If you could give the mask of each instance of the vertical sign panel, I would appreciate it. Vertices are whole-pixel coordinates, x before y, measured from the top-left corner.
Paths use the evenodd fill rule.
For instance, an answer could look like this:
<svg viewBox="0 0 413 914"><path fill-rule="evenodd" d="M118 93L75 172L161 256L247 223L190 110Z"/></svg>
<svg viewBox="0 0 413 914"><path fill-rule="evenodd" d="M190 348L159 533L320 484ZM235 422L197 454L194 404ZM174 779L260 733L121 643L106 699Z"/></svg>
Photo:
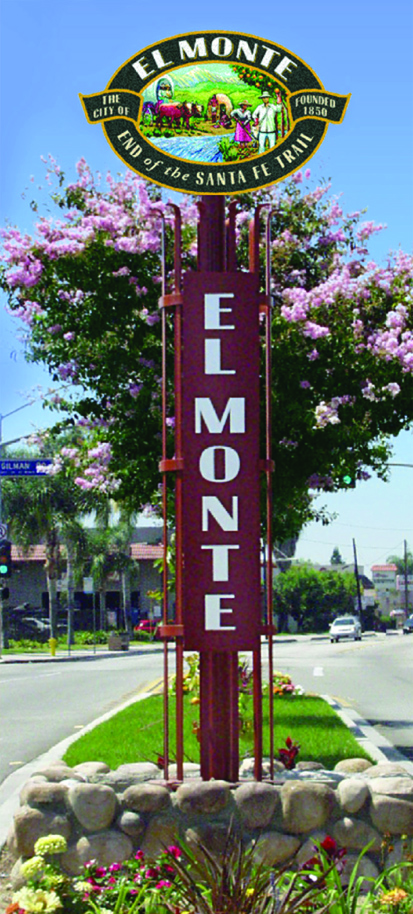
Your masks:
<svg viewBox="0 0 413 914"><path fill-rule="evenodd" d="M182 425L184 466L183 477L184 626L186 649L225 651L251 650L258 648L261 617L259 551L260 539L259 492L259 312L256 275L243 273L203 273L186 273L184 280L183 327Z"/></svg>

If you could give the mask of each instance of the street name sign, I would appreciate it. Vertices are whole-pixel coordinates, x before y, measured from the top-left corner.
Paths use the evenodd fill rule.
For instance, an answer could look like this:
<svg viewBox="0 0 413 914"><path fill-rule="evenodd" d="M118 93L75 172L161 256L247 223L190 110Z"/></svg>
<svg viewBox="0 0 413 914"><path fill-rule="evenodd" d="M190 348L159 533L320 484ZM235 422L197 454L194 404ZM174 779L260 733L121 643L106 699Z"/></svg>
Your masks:
<svg viewBox="0 0 413 914"><path fill-rule="evenodd" d="M44 476L48 474L48 470L53 462L51 459L36 460L10 459L0 461L0 476L5 477L30 476Z"/></svg>

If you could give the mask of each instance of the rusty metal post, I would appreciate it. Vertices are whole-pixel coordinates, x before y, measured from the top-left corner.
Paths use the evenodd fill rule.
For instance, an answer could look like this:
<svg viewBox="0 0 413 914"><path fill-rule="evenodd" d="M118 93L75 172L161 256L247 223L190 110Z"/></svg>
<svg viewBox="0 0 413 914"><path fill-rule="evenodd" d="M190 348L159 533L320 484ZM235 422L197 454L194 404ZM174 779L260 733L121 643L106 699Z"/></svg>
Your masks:
<svg viewBox="0 0 413 914"><path fill-rule="evenodd" d="M165 639L163 646L163 705L164 739L163 743L164 777L168 780L169 768L169 711L168 694L169 682L168 659L168 645ZM162 306L162 460L164 467L167 456L167 435L166 431L167 405L167 369L166 362L167 340L167 330L166 309ZM162 480L163 541L163 624L166 625L168 621L168 569L167 560L168 538L167 515L167 473L163 471ZM162 214L162 301L164 301L166 293L165 231L165 221Z"/></svg>
<svg viewBox="0 0 413 914"><path fill-rule="evenodd" d="M182 464L183 453L182 448L182 304L178 301L175 310L174 335L175 351L175 455L178 466ZM182 627L183 619L183 570L182 527L183 523L182 510L182 470L178 468L175 479L175 500L176 522L175 533L176 555L176 582L175 586L176 604L176 624ZM176 639L176 746L177 780L183 780L183 639L182 634L177 634ZM174 270L174 292L179 296L182 290L181 251L181 214L179 208L173 204L169 204L173 209L175 217Z"/></svg>
<svg viewBox="0 0 413 914"><path fill-rule="evenodd" d="M182 308L181 289L182 283L181 260L181 216L179 208L173 204L168 204L174 210L174 293L167 296L166 283L165 240L165 221L162 215L162 297L160 303L162 307L162 457L160 468L163 475L162 503L163 507L163 615L161 633L164 640L163 651L164 691L164 777L168 780L169 770L169 702L168 637L174 637L176 641L176 746L177 780L183 780L183 633L182 528L182 382L181 377L182 341ZM170 625L168 615L168 571L167 562L168 540L167 511L167 474L170 470L175 473L176 551L176 617L174 625ZM174 326L174 363L175 421L175 456L170 460L167 456L167 342L166 338L167 326L166 311L168 307L173 308L175 313Z"/></svg>
<svg viewBox="0 0 413 914"><path fill-rule="evenodd" d="M267 591L266 596L268 635L269 694L269 726L270 748L270 778L274 778L274 711L273 688L273 638L274 634L273 613L273 585L272 574L273 570L272 557L273 546L272 537L272 514L273 510L272 487L272 474L274 470L274 464L272 460L272 367L272 310L271 287L271 224L272 210L267 213L266 230L266 236L265 292L267 300L265 318L265 386L266 408L266 517L267 543Z"/></svg>
<svg viewBox="0 0 413 914"><path fill-rule="evenodd" d="M200 651L200 724L201 746L201 775L204 780L216 777L237 781L239 762L238 662L237 652ZM198 252L198 269L202 272L212 271L223 272L227 267L227 237L225 219L225 198L220 196L204 196L199 207L200 212ZM228 227L228 248L232 265L235 254L234 247L234 209Z"/></svg>

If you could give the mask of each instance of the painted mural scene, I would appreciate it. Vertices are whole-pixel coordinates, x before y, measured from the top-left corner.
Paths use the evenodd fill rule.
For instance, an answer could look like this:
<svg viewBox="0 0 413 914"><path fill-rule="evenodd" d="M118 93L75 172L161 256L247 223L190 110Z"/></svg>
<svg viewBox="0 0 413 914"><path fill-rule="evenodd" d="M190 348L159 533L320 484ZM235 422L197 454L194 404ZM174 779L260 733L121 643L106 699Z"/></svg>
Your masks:
<svg viewBox="0 0 413 914"><path fill-rule="evenodd" d="M174 157L207 163L232 162L240 161L268 151L286 137L290 129L286 88L278 83L266 72L237 63L227 64L210 62L178 68L153 81L144 91L139 130L153 145Z"/></svg>

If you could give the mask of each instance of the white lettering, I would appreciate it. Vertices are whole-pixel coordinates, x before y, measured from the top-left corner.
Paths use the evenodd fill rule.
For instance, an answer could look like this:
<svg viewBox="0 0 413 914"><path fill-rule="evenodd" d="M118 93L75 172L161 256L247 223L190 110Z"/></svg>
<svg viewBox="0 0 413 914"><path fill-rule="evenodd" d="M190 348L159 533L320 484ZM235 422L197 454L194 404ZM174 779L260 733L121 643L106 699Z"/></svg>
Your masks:
<svg viewBox="0 0 413 914"><path fill-rule="evenodd" d="M197 38L192 49L189 42L185 40L179 41L179 47L180 51L181 59L185 59L185 57L193 59L198 57L207 57L207 51L205 38Z"/></svg>
<svg viewBox="0 0 413 914"><path fill-rule="evenodd" d="M228 375L236 373L235 369L223 369L221 366L221 339L206 338L205 341L205 375Z"/></svg>
<svg viewBox="0 0 413 914"><path fill-rule="evenodd" d="M285 80L288 78L284 74L286 71L287 73L291 66L296 67L298 66L291 59L286 56L284 56L281 61L275 69L275 72Z"/></svg>
<svg viewBox="0 0 413 914"><path fill-rule="evenodd" d="M229 397L225 408L220 420L210 399L211 398L195 397L195 429L196 433L201 433L202 429L202 418L209 432L213 434L221 433L223 430L228 418L230 419L229 426L230 433L245 433L245 398L241 397Z"/></svg>
<svg viewBox="0 0 413 914"><path fill-rule="evenodd" d="M145 68L150 65L146 62L144 56L137 61L132 64L132 66L140 77L143 80L154 73L155 73L154 69L149 71Z"/></svg>
<svg viewBox="0 0 413 914"><path fill-rule="evenodd" d="M220 300L224 298L234 298L234 293L210 293L204 295L204 327L206 330L229 329L235 329L235 325L226 324L222 325L220 322L220 313L231 313L233 308L220 308Z"/></svg>
<svg viewBox="0 0 413 914"><path fill-rule="evenodd" d="M217 496L202 496L202 532L209 531L209 514L218 523L222 530L229 532L234 532L238 531L238 496L232 496L232 514L230 514Z"/></svg>
<svg viewBox="0 0 413 914"><path fill-rule="evenodd" d="M272 49L264 45L262 46L266 49L263 57L261 61L260 66L268 68L275 54L277 54L277 56L281 56L279 52Z"/></svg>
<svg viewBox="0 0 413 914"><path fill-rule="evenodd" d="M229 579L229 550L239 550L239 545L232 545L228 544L222 545L215 544L213 545L202 545L200 549L212 551L212 578L214 582L227 582Z"/></svg>
<svg viewBox="0 0 413 914"><path fill-rule="evenodd" d="M211 49L214 54L219 57L227 57L232 53L233 49L233 44L228 37L218 37L213 39L211 43Z"/></svg>
<svg viewBox="0 0 413 914"><path fill-rule="evenodd" d="M244 40L240 40L238 46L236 57L240 58L242 52L247 60L251 62L255 62L258 46L255 42L253 49L251 49L248 42Z"/></svg>
<svg viewBox="0 0 413 914"><path fill-rule="evenodd" d="M238 475L240 468L240 459L237 451L233 448L226 446L212 446L204 450L201 455L199 463L200 472L204 479L211 482L224 483L234 480ZM218 478L217 473L216 459L219 455L222 452L223 462L223 466L222 470L223 474L222 478Z"/></svg>
<svg viewBox="0 0 413 914"><path fill-rule="evenodd" d="M226 631L235 630L235 626L221 625L221 614L226 613L232 614L234 609L222 606L221 605L221 600L235 599L235 594L205 594L205 630L210 631Z"/></svg>
<svg viewBox="0 0 413 914"><path fill-rule="evenodd" d="M173 61L165 62L160 51L159 50L155 50L151 53L158 69L173 65Z"/></svg>

